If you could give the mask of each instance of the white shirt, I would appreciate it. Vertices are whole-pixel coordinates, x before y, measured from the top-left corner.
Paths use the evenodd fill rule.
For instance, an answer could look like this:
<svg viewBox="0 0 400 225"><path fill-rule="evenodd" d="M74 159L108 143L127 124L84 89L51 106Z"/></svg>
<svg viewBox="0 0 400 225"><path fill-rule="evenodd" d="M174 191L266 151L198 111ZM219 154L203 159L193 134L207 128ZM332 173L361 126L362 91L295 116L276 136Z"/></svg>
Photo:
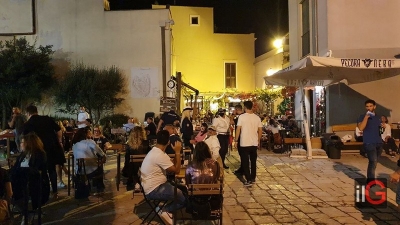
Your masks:
<svg viewBox="0 0 400 225"><path fill-rule="evenodd" d="M25 168L29 167L29 162L31 157L29 156L31 155L26 155L26 156L21 162L20 167L24 167Z"/></svg>
<svg viewBox="0 0 400 225"><path fill-rule="evenodd" d="M166 174L166 169L174 165L172 162L170 157L163 151L157 147L153 147L152 149L146 156L142 163L141 170L140 168L141 174L142 184L144 191L146 195L152 192L156 188L167 181Z"/></svg>
<svg viewBox="0 0 400 225"><path fill-rule="evenodd" d="M271 125L268 125L266 129L271 130L272 133L274 134L279 133L279 127L275 127Z"/></svg>
<svg viewBox="0 0 400 225"><path fill-rule="evenodd" d="M213 123L212 125L216 127L217 134L218 133L228 134L230 125L230 120L227 116L223 117L219 116L219 117L213 119Z"/></svg>
<svg viewBox="0 0 400 225"><path fill-rule="evenodd" d="M78 118L78 122L82 122L87 120L85 119L89 119L89 114L85 111L81 111L80 113L79 111ZM86 124L78 124L77 127L79 128L83 128L87 126Z"/></svg>
<svg viewBox="0 0 400 225"><path fill-rule="evenodd" d="M123 124L123 129L127 132L128 132L132 131L135 126L135 124L133 123L126 123L128 124Z"/></svg>
<svg viewBox="0 0 400 225"><path fill-rule="evenodd" d="M381 135L382 140L386 140L384 139L388 136L392 137L391 136L391 126L389 124L385 124L385 128L383 133Z"/></svg>
<svg viewBox="0 0 400 225"><path fill-rule="evenodd" d="M103 156L105 155L101 148L96 144L96 142L91 139L87 139L79 142L75 143L72 147L74 158L74 165L77 165L77 159L82 158L98 158L98 154L99 156ZM89 174L96 170L99 167L96 165L87 165L85 164L86 175L87 174ZM75 166L75 172L77 172L78 168L79 167Z"/></svg>
<svg viewBox="0 0 400 225"><path fill-rule="evenodd" d="M210 149L212 155L212 159L217 160L220 156L219 151L221 147L218 139L216 135L212 135L212 136L207 137L204 141L208 146Z"/></svg>
<svg viewBox="0 0 400 225"><path fill-rule="evenodd" d="M252 113L251 114L247 113L244 113L239 117L237 125L241 127L240 138L240 146L245 147L254 146L258 146L259 142L258 137L258 129L262 127L261 118L256 115Z"/></svg>

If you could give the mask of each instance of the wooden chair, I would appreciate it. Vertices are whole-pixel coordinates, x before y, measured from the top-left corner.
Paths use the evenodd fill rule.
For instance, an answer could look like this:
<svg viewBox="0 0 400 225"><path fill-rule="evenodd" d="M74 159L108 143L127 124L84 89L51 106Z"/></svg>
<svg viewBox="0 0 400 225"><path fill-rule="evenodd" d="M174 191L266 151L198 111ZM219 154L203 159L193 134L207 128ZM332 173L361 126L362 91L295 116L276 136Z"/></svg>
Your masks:
<svg viewBox="0 0 400 225"><path fill-rule="evenodd" d="M284 138L283 141L284 147L289 154L291 154L292 145L297 144L303 145L304 148L305 143L305 139L303 138Z"/></svg>
<svg viewBox="0 0 400 225"><path fill-rule="evenodd" d="M271 132L263 132L260 142L260 147L263 148L267 148L265 149L270 150L271 139L270 136L271 136Z"/></svg>
<svg viewBox="0 0 400 225"><path fill-rule="evenodd" d="M188 156L188 161L191 162L192 158L192 153L191 149L183 149L183 153L182 156L184 160L186 160L186 156Z"/></svg>
<svg viewBox="0 0 400 225"><path fill-rule="evenodd" d="M121 152L125 152L126 146L126 144L112 144L111 147L109 147L106 151L106 152L109 151L113 151L114 153L115 154Z"/></svg>
<svg viewBox="0 0 400 225"><path fill-rule="evenodd" d="M191 220L191 224L193 220L218 220L220 225L222 225L223 221L223 180L222 180L215 184L188 184L188 205L187 212L191 214L191 217L187 218L181 217L177 217L174 211L174 225L179 220Z"/></svg>
<svg viewBox="0 0 400 225"><path fill-rule="evenodd" d="M141 164L146 156L146 154L141 154L139 155L130 155L130 159L129 163L133 163L132 164L136 163L140 163ZM140 175L138 171L139 183L140 181ZM135 192L134 190L133 193L132 198L134 198ZM139 170L140 172L140 168L139 166ZM133 169L133 166L132 167Z"/></svg>

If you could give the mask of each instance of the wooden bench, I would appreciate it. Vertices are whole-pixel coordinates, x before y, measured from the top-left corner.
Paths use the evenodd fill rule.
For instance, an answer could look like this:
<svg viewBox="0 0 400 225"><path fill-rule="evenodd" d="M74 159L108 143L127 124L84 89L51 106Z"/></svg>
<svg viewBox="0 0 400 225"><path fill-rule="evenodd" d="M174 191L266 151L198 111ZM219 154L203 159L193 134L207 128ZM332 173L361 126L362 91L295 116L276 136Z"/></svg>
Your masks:
<svg viewBox="0 0 400 225"><path fill-rule="evenodd" d="M343 145L344 145L344 149L342 149L342 153L347 153L351 154L355 153L359 153L362 147L363 147L363 143L361 142L356 142L355 139L354 134L355 136L355 130L357 126L357 123L354 123L350 124L332 125L332 132L336 134L336 133L341 132L346 132L352 136L354 138L349 142L344 142ZM343 135L338 135L340 139Z"/></svg>
<svg viewBox="0 0 400 225"><path fill-rule="evenodd" d="M353 123L351 124L333 125L332 128L332 132L335 133L344 131L345 132L351 132L351 134L353 137L354 138L349 142L345 142L343 143L345 147L347 146L351 146L346 149L344 149L346 153L357 152L357 154L362 147L363 143L361 142L356 142L354 139L355 138L354 135L357 124L355 123ZM397 146L399 146L400 143L399 139L395 139L396 145ZM357 150L350 149L350 148L354 148L352 147L357 147ZM394 129L392 127L392 135ZM339 137L341 138L340 134Z"/></svg>
<svg viewBox="0 0 400 225"><path fill-rule="evenodd" d="M306 146L306 143L305 138L284 138L283 140L283 144L285 149L290 151L291 149L291 145L295 144L299 144L303 145L304 150Z"/></svg>

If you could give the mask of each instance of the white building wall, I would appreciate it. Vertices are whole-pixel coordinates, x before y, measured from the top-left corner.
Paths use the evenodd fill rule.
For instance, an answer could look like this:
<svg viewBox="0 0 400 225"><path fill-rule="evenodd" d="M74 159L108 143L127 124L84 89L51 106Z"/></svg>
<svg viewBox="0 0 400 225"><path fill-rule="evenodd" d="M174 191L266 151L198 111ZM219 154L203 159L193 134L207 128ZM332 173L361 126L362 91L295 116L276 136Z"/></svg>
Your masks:
<svg viewBox="0 0 400 225"><path fill-rule="evenodd" d="M397 18L400 7L400 1L396 0L382 0L378 1L372 0L310 0L310 6L316 3L318 21L313 29L317 29L318 39L318 43L312 43L318 45L317 55L322 56L326 56L327 51L332 50L332 57L345 58L394 58L395 55L400 53L400 22ZM362 84L349 85L350 87L369 98L371 98L384 107L391 109L390 121L400 121L400 105L395 97L399 95L400 76ZM301 32L300 0L288 0L289 10L290 63L292 64L300 60L301 48L300 30ZM316 20L310 12L310 21ZM362 109L348 109L351 110L364 110Z"/></svg>
<svg viewBox="0 0 400 225"><path fill-rule="evenodd" d="M265 82L263 77L267 75L268 70L270 70L276 72L282 69L283 57L283 53L278 50L279 49L274 49L269 52L264 54L260 56L255 59L254 67L255 75L255 87L260 89L264 89L266 87Z"/></svg>
<svg viewBox="0 0 400 225"><path fill-rule="evenodd" d="M127 79L127 87L128 93L124 96L125 100L115 112L124 113L130 116L135 116L143 121L145 112L159 112L159 98L133 98L129 89L131 68L154 68L157 72L159 92L162 96L162 64L161 31L160 25L169 20L169 9L122 11L104 11L103 0L37 0L37 34L26 37L32 43L36 40L37 45L53 45L55 63L65 69L65 65L81 62L87 65L92 65L101 68L114 65L122 70ZM170 77L170 30L166 30L166 53L167 77ZM0 37L0 39L9 39L10 37Z"/></svg>

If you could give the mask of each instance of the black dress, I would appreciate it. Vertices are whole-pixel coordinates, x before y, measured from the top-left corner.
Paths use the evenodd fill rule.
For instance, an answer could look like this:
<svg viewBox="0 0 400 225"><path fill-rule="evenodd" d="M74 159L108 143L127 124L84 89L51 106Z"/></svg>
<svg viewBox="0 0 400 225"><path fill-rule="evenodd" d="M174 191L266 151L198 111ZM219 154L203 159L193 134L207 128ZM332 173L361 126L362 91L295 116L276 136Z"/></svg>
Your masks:
<svg viewBox="0 0 400 225"><path fill-rule="evenodd" d="M140 146L136 149L134 149L129 146L128 145L126 150L125 157L125 162L123 170L122 169L123 176L127 177L127 186L129 187L133 187L139 181L138 172L141 165L141 163L130 163L130 155L134 155L147 154L150 150L149 144L148 140L144 140Z"/></svg>
<svg viewBox="0 0 400 225"><path fill-rule="evenodd" d="M189 148L193 150L193 146L190 142L194 133L193 130L193 125L189 118L188 119L187 117L183 119L181 126L181 130L180 130L182 134L183 141L185 145L185 147L191 147Z"/></svg>

